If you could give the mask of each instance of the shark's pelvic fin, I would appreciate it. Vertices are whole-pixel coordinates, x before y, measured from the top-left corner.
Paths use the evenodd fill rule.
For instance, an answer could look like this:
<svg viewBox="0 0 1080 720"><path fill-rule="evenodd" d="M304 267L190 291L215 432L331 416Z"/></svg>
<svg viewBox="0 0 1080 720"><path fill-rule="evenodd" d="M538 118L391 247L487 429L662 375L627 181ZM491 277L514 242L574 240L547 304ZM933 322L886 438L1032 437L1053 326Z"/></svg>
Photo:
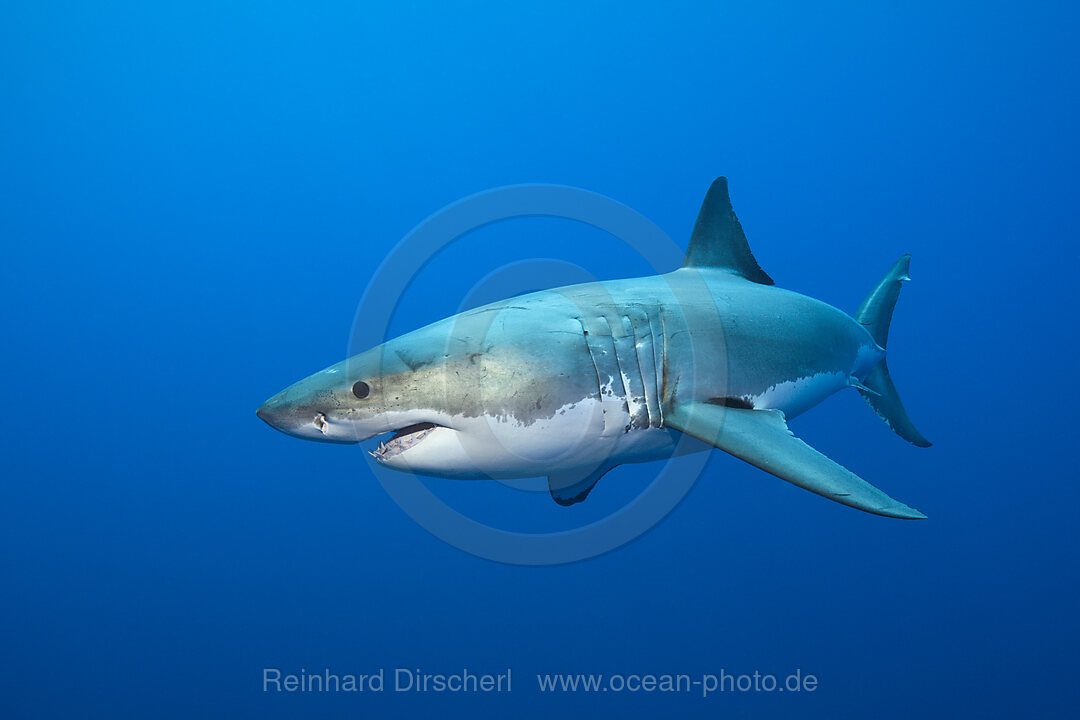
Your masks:
<svg viewBox="0 0 1080 720"><path fill-rule="evenodd" d="M918 431L908 416L889 373L887 363L883 358L862 380L863 387L859 387L860 394L876 413L901 437L919 447L928 447L932 444ZM893 311L903 282L909 280L910 255L903 255L894 265L863 302L855 315L856 321L866 329L881 348L886 347Z"/></svg>
<svg viewBox="0 0 1080 720"><path fill-rule="evenodd" d="M753 410L702 403L678 404L665 414L665 424L697 438L787 481L840 503L871 513L894 518L923 519L926 515L899 502L795 437L788 428L783 413L777 410Z"/></svg>
<svg viewBox="0 0 1080 720"><path fill-rule="evenodd" d="M851 376L848 381L848 385L857 389L861 392L869 393L874 395L878 395L880 394L867 386L861 381L857 377Z"/></svg>
<svg viewBox="0 0 1080 720"><path fill-rule="evenodd" d="M593 469L573 469L564 471L555 472L548 476L549 491L555 502L563 506L568 506L582 502L586 498L600 478L616 465L610 464L605 464Z"/></svg>
<svg viewBox="0 0 1080 720"><path fill-rule="evenodd" d="M704 199L691 236L683 267L710 268L721 268L726 269L748 280L765 285L773 285L774 281L762 270L753 256L729 197L726 177L719 177L713 182Z"/></svg>

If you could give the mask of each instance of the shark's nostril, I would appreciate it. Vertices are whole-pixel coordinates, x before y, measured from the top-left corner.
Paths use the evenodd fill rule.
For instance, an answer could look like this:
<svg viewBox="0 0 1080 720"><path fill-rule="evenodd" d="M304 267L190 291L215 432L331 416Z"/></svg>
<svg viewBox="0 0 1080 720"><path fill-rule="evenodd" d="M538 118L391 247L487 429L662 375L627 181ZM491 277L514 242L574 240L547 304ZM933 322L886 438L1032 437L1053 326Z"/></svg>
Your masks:
<svg viewBox="0 0 1080 720"><path fill-rule="evenodd" d="M326 434L329 425L324 414L320 412L315 415L313 422L315 426L321 433Z"/></svg>

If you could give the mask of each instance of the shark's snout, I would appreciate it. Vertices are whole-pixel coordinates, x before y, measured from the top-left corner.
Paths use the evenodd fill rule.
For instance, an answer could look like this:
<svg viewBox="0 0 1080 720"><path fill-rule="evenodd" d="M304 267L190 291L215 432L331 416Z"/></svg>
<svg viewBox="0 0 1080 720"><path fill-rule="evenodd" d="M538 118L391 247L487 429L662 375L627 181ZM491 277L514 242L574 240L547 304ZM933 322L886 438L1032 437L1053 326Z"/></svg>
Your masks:
<svg viewBox="0 0 1080 720"><path fill-rule="evenodd" d="M256 415L273 428L291 435L299 435L293 429L299 424L295 411L284 402L284 392L265 401L256 411Z"/></svg>
<svg viewBox="0 0 1080 720"><path fill-rule="evenodd" d="M256 411L256 415L273 428L288 435L304 439L335 443L353 444L359 441L352 429L346 424L332 422L322 410L292 401L287 390L267 400Z"/></svg>

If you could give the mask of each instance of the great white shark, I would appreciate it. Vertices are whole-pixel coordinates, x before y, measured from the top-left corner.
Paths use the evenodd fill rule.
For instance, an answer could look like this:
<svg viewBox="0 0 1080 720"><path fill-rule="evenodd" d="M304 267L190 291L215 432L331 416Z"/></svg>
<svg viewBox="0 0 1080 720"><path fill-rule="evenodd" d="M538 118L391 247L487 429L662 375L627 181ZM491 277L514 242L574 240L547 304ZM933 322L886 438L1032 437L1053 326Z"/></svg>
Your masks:
<svg viewBox="0 0 1080 720"><path fill-rule="evenodd" d="M894 499L792 435L786 422L842 389L853 386L898 435L921 448L930 445L910 421L888 372L885 350L893 308L908 273L910 255L901 256L852 317L824 302L777 287L756 261L730 202L726 178L720 177L706 193L682 267L664 275L579 284L528 294L476 308L403 335L305 378L266 401L256 413L273 428L302 439L351 444L388 434L371 452L378 463L392 469L453 479L548 477L552 498L565 506L584 500L600 477L619 464L651 461L716 447L796 485L862 511L895 518L925 518L922 513Z"/></svg>

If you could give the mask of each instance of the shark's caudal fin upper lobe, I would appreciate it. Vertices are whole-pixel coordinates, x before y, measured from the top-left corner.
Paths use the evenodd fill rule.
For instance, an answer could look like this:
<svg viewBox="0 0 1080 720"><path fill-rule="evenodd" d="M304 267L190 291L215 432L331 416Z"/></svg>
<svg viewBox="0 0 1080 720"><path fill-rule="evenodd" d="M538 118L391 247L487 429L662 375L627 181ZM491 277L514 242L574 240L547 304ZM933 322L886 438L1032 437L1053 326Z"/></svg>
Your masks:
<svg viewBox="0 0 1080 720"><path fill-rule="evenodd" d="M932 444L917 430L907 414L891 378L886 362L883 358L861 381L863 386L858 388L863 398L880 417L901 437L919 447L927 447ZM910 255L904 255L894 265L863 302L855 315L856 321L867 329L877 344L882 348L886 347L893 311L903 282L909 280Z"/></svg>

